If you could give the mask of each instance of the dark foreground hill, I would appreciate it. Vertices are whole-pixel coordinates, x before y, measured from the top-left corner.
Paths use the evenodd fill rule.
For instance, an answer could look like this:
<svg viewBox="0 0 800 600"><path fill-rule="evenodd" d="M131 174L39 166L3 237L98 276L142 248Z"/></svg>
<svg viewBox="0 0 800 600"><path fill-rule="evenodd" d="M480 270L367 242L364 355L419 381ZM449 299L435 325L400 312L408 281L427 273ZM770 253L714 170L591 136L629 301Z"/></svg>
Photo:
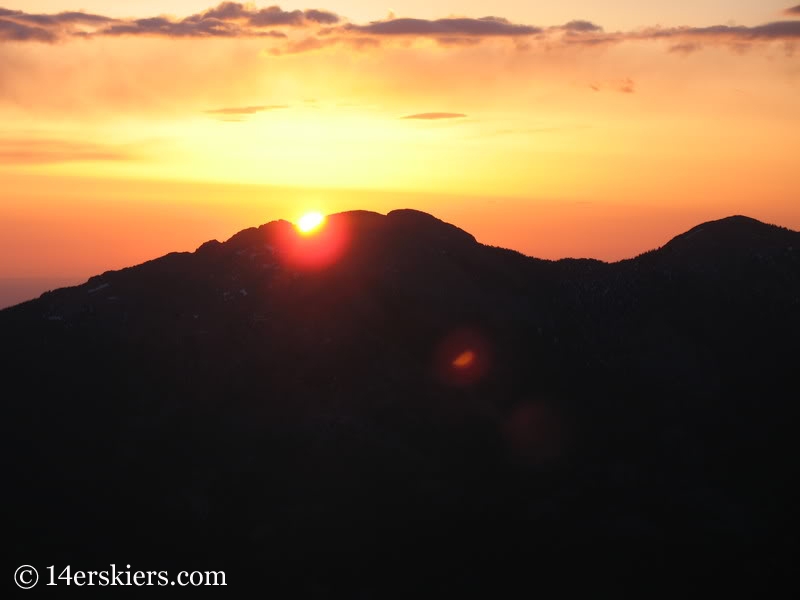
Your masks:
<svg viewBox="0 0 800 600"><path fill-rule="evenodd" d="M796 403L800 329L800 234L740 216L706 223L635 259L612 264L589 260L542 261L477 243L471 235L421 212L395 211L386 216L362 211L333 215L321 232L304 238L283 220L240 232L225 243L208 242L193 253L171 254L0 312L5 547L19 564L101 570L113 563L143 570L226 570L230 587L258 581L265 593L288 585L299 595L342 592L351 597L385 597L405 585L443 593L467 586L541 582L647 579L654 589L675 581L769 582L793 568L790 490L797 471Z"/></svg>

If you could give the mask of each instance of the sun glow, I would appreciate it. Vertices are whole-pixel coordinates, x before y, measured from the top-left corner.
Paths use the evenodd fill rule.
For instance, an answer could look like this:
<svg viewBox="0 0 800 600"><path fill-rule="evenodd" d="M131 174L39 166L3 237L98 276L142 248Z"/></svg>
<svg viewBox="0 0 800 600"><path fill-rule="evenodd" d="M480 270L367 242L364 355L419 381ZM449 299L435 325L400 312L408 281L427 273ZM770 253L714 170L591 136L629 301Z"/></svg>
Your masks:
<svg viewBox="0 0 800 600"><path fill-rule="evenodd" d="M303 215L297 222L297 227L300 232L307 235L313 233L321 228L325 221L324 216L318 212L311 212Z"/></svg>

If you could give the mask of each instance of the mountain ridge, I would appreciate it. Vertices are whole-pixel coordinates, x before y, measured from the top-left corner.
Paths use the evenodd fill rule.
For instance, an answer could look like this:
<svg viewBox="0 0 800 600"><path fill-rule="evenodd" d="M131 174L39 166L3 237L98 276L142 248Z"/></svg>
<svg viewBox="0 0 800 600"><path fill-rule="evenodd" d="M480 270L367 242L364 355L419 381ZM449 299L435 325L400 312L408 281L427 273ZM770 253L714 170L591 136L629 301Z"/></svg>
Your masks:
<svg viewBox="0 0 800 600"><path fill-rule="evenodd" d="M705 231L704 237L715 235L721 238L714 246L718 246L720 242L728 247L746 240L757 240L759 236L780 233L787 242L797 232L785 227L767 223L742 215L732 215L700 224L672 238L661 246L643 252L636 256L610 262L592 258L568 257L557 259L543 259L527 255L512 249L495 246L491 247L541 262L586 265L598 263L613 265L637 260L645 256L651 257L658 253L670 252L676 254L693 250L686 242ZM100 280L107 274L124 271L174 256L183 256L209 252L224 246L240 248L261 241L258 236L273 235L278 227L286 231L294 231L294 225L288 221L281 219L239 231L224 241L213 239L204 242L193 251L173 252L122 269L107 271L90 277L85 283L69 287L80 287ZM362 216L374 220L382 218L410 223L426 223L426 227L439 227L468 242L478 243L474 236L454 225L445 222L427 213L413 209L395 209L385 215L372 211L347 211L330 215L334 219ZM43 292L49 294L65 288ZM13 305L0 310L7 310L18 305ZM39 299L33 298L20 304Z"/></svg>
<svg viewBox="0 0 800 600"><path fill-rule="evenodd" d="M794 507L784 490L791 486L798 449L792 425L797 355L792 340L800 339L800 235L738 218L716 221L673 245L625 261L543 260L480 244L471 235L423 213L333 214L317 234L305 237L284 220L241 231L225 242L207 242L192 253L174 253L128 269L113 271L0 312L0 361L7 390L0 427L11 523L7 539L34 564L93 564L112 555L156 567L228 569L238 581L258 581L264 572L305 592L354 588L366 594L383 592L401 574L414 586L458 572L456 587L534 575L540 578L576 572L607 579L627 564L636 576L718 580L736 566L758 580L793 571L784 538Z"/></svg>

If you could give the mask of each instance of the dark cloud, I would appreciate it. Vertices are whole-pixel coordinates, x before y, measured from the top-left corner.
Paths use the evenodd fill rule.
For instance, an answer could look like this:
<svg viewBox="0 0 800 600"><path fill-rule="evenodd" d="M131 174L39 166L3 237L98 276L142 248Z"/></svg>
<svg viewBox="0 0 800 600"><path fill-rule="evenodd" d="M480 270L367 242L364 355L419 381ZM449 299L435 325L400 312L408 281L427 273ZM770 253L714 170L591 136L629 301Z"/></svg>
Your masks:
<svg viewBox="0 0 800 600"><path fill-rule="evenodd" d="M693 53L702 49L702 46L700 44L688 42L685 42L671 45L668 50L670 53L683 54L687 55Z"/></svg>
<svg viewBox="0 0 800 600"><path fill-rule="evenodd" d="M598 32L603 31L603 28L589 21L581 20L573 20L558 28L566 31L577 32Z"/></svg>
<svg viewBox="0 0 800 600"><path fill-rule="evenodd" d="M39 27L34 27L5 19L0 17L0 41L27 41L50 42L56 41L57 36L49 30Z"/></svg>
<svg viewBox="0 0 800 600"><path fill-rule="evenodd" d="M221 20L213 18L191 19L185 19L181 21L173 21L163 17L156 17L118 23L97 31L94 35L114 36L137 35L145 35L180 38L227 37L262 37L285 38L286 34L276 31L265 31L257 29L243 27L234 22Z"/></svg>
<svg viewBox="0 0 800 600"><path fill-rule="evenodd" d="M785 9L784 14L790 16L800 16L800 5L798 5Z"/></svg>
<svg viewBox="0 0 800 600"><path fill-rule="evenodd" d="M121 22L99 31L100 35L158 35L168 37L263 37L284 38L286 34L276 31L263 31L268 27L307 27L321 25L331 25L339 22L340 18L333 13L317 9L285 11L278 6L257 9L245 4L233 2L224 2L216 7L178 21L171 20L161 17Z"/></svg>
<svg viewBox="0 0 800 600"><path fill-rule="evenodd" d="M673 41L669 51L678 52L694 51L699 48L699 43L715 43L726 44L741 48L753 43L778 41L791 42L800 39L800 21L779 21L752 27L720 25L705 27L652 28L633 32L606 33L600 32L585 32L581 35L563 35L562 40L566 44L598 45L640 40L660 40Z"/></svg>
<svg viewBox="0 0 800 600"><path fill-rule="evenodd" d="M0 18L3 18L24 24L38 26L55 26L69 24L100 24L114 21L110 17L80 12L64 12L52 15L40 14L31 14L16 10L11 10L0 8Z"/></svg>
<svg viewBox="0 0 800 600"><path fill-rule="evenodd" d="M657 39L667 37L695 37L713 39L728 39L736 41L775 40L783 40L800 38L800 21L779 21L753 27L720 25L701 28L677 28L661 30L648 30L643 36Z"/></svg>
<svg viewBox="0 0 800 600"><path fill-rule="evenodd" d="M0 41L26 41L55 42L71 26L84 24L93 25L100 25L114 21L108 17L80 12L64 12L51 15L26 13L22 11L0 8Z"/></svg>
<svg viewBox="0 0 800 600"><path fill-rule="evenodd" d="M336 14L326 11L321 10L291 11L284 11L276 6L274 6L252 13L249 18L249 23L254 26L277 26L282 25L298 27L304 26L310 23L331 25L339 22L340 18Z"/></svg>
<svg viewBox="0 0 800 600"><path fill-rule="evenodd" d="M402 119L432 120L464 118L468 115L462 113L440 112L429 112L427 113L420 113L402 117Z"/></svg>
<svg viewBox="0 0 800 600"><path fill-rule="evenodd" d="M310 9L312 10L306 10L304 14L306 19L315 23L332 25L340 22L341 18L334 13L322 10Z"/></svg>
<svg viewBox="0 0 800 600"><path fill-rule="evenodd" d="M264 105L262 106L234 107L209 110L205 111L206 114L215 115L252 115L261 112L290 108L286 105Z"/></svg>
<svg viewBox="0 0 800 600"><path fill-rule="evenodd" d="M277 6L259 9L251 5L234 2L224 2L206 11L178 20L162 17L134 19L118 19L81 12L64 12L50 15L34 14L0 8L0 40L35 41L53 41L70 36L88 38L95 36L156 36L176 38L211 38L260 37L285 38L286 34L264 28L281 27L318 27L322 25L334 25L341 21L337 14L317 9L286 11ZM86 30L80 25L89 26L90 30Z"/></svg>
<svg viewBox="0 0 800 600"><path fill-rule="evenodd" d="M51 139L45 140L30 140L0 139L0 163L21 165L26 164L52 164L82 161L120 161L137 159L137 155L126 148L111 147L98 144L85 143Z"/></svg>
<svg viewBox="0 0 800 600"><path fill-rule="evenodd" d="M299 10L291 11L284 11L277 6L271 7L259 10L250 15L248 22L252 25L257 27L270 26L299 26L303 25L305 20L303 12Z"/></svg>
<svg viewBox="0 0 800 600"><path fill-rule="evenodd" d="M332 25L340 22L340 17L334 13L328 11L317 9L285 11L278 6L273 6L261 9L257 9L249 5L235 2L224 2L216 7L187 18L186 20L196 22L210 19L222 21L243 21L253 27L272 27L279 26L302 27L311 24L319 24Z"/></svg>
<svg viewBox="0 0 800 600"><path fill-rule="evenodd" d="M223 2L216 7L203 12L203 13L188 18L191 19L198 19L207 18L225 20L234 20L247 18L251 13L243 4L235 2Z"/></svg>
<svg viewBox="0 0 800 600"><path fill-rule="evenodd" d="M521 36L537 34L543 32L541 28L531 26L515 24L499 17L485 17L480 19L462 18L450 18L431 20L404 18L373 22L367 25L346 24L341 29L348 32L361 33L384 36L468 36L481 37L504 36Z"/></svg>

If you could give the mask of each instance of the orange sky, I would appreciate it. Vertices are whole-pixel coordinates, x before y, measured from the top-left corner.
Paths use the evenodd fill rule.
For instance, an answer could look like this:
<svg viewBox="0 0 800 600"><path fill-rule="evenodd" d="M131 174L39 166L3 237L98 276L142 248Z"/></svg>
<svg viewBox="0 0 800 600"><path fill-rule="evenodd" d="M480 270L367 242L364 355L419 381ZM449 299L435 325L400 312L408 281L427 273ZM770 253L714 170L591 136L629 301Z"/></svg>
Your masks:
<svg viewBox="0 0 800 600"><path fill-rule="evenodd" d="M46 0L4 1L0 16L0 289L5 278L82 278L177 250L191 250L209 238L223 239L245 227L314 210L419 208L467 229L481 241L541 257L590 256L612 261L648 250L701 221L741 213L800 230L800 203L795 183L800 153L800 11L781 2L743 1L601 3L567 0L549 8L522 1L498 0L488 9L475 1L404 2L401 8L354 0L333 0L310 11L300 3L212 6L194 0L105 2Z"/></svg>

